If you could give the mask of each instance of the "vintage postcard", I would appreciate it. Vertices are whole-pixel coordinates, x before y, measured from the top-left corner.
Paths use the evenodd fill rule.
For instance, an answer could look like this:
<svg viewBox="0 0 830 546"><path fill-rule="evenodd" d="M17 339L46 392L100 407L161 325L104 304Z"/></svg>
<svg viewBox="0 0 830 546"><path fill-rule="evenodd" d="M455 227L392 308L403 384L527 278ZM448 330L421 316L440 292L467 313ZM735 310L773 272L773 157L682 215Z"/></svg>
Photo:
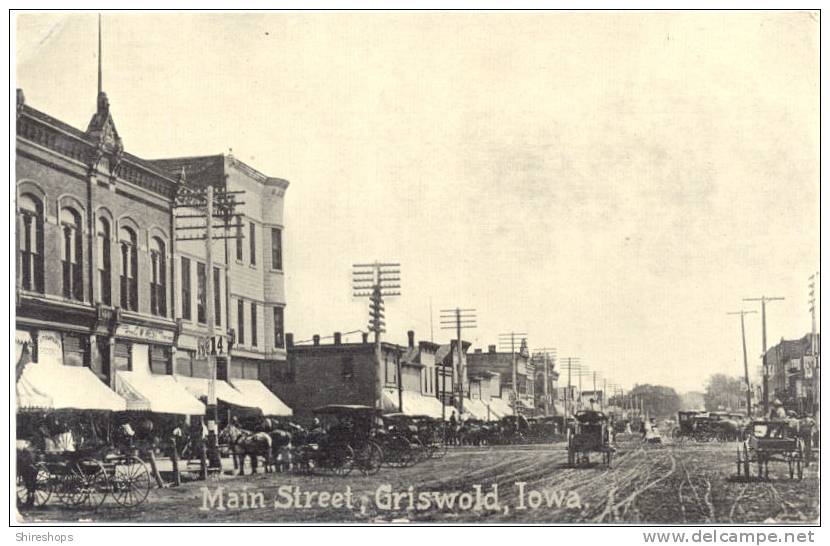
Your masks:
<svg viewBox="0 0 830 546"><path fill-rule="evenodd" d="M94 524L350 524L817 525L820 517L819 11L528 11L12 12L13 101L14 327L14 525L87 523Z"/></svg>

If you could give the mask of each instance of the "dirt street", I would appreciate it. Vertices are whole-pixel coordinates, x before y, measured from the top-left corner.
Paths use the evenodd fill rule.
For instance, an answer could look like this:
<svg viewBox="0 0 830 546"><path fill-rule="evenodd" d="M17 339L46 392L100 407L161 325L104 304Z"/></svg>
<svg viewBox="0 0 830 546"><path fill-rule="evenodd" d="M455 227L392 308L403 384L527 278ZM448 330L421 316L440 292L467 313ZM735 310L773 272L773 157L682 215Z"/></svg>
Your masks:
<svg viewBox="0 0 830 546"><path fill-rule="evenodd" d="M769 481L736 479L735 445L713 443L654 446L644 446L636 439L621 441L611 468L596 464L581 468L567 468L565 444L453 448L443 460L429 460L409 468L383 468L378 475L367 477L354 473L344 478L331 475L265 474L243 477L226 476L206 482L191 482L178 487L152 490L144 505L131 509L120 508L109 499L94 513L62 506L53 500L46 507L24 511L22 518L27 521L227 522L410 522L643 523L788 523L817 521L820 511L817 463L807 468L802 481L789 479L785 462L771 465Z"/></svg>

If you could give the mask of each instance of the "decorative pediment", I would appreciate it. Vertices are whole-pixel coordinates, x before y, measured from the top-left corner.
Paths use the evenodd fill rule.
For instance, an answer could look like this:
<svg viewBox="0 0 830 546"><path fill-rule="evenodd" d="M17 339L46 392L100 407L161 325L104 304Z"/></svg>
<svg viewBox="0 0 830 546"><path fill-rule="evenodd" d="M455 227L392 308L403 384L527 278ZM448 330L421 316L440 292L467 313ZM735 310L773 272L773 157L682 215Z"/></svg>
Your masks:
<svg viewBox="0 0 830 546"><path fill-rule="evenodd" d="M97 109L90 122L86 132L92 138L108 151L113 150L124 149L110 112L108 99L105 93L101 92L98 96Z"/></svg>

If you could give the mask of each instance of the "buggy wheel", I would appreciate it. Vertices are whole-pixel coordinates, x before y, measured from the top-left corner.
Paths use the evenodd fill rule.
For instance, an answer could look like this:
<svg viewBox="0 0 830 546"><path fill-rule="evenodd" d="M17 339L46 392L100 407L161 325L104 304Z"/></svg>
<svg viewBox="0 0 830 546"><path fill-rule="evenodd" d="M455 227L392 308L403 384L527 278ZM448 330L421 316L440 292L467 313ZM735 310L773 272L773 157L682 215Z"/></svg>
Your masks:
<svg viewBox="0 0 830 546"><path fill-rule="evenodd" d="M355 457L356 465L365 476L373 475L378 473L381 467L383 460L383 454L381 449L375 442L369 441L362 447ZM407 455L411 461L412 452Z"/></svg>
<svg viewBox="0 0 830 546"><path fill-rule="evenodd" d="M51 497L53 490L53 480L47 467L42 463L36 463L29 468L33 475L33 481L34 490L30 492L22 475L18 474L16 479L17 501L20 506L25 506L28 500L30 494L32 501L31 507L37 507L45 505Z"/></svg>
<svg viewBox="0 0 830 546"><path fill-rule="evenodd" d="M86 486L86 480L79 465L75 464L67 468L65 473L60 480L58 498L61 503L68 506L79 506L85 502L88 494Z"/></svg>
<svg viewBox="0 0 830 546"><path fill-rule="evenodd" d="M97 509L103 502L110 488L109 479L104 467L99 461L93 460L84 460L79 464L79 468L84 478L84 489L86 493L83 503L84 506L93 509Z"/></svg>
<svg viewBox="0 0 830 546"><path fill-rule="evenodd" d="M347 476L352 470L355 460L354 453L350 446L345 445L337 447L335 453L333 454L336 458L332 462L331 469L334 474L343 477Z"/></svg>
<svg viewBox="0 0 830 546"><path fill-rule="evenodd" d="M142 503L148 495L152 484L150 475L144 462L137 457L132 456L115 464L111 482L113 499L119 504L126 507L133 507Z"/></svg>

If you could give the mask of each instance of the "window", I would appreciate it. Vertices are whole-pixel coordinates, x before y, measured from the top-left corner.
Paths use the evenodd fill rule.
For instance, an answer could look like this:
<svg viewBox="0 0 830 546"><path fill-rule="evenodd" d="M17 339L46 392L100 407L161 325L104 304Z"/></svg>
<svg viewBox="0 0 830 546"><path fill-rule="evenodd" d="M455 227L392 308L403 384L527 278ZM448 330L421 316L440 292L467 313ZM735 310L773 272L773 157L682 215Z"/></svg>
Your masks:
<svg viewBox="0 0 830 546"><path fill-rule="evenodd" d="M128 310L134 311L138 311L137 273L138 275L137 250L137 237L135 232L131 228L123 227L120 231L121 267L120 297L121 307Z"/></svg>
<svg viewBox="0 0 830 546"><path fill-rule="evenodd" d="M221 325L221 284L221 269L218 267L214 267L213 272L213 290L215 326Z"/></svg>
<svg viewBox="0 0 830 546"><path fill-rule="evenodd" d="M282 270L282 251L281 228L271 228L271 243L272 265L273 270Z"/></svg>
<svg viewBox="0 0 830 546"><path fill-rule="evenodd" d="M181 261L181 281L182 285L181 290L181 298L182 318L188 320L192 320L191 297L191 274L190 259L182 256Z"/></svg>
<svg viewBox="0 0 830 546"><path fill-rule="evenodd" d="M150 286L151 314L159 316L166 316L166 261L165 244L161 239L154 237L151 242L151 249L150 251L152 276Z"/></svg>
<svg viewBox="0 0 830 546"><path fill-rule="evenodd" d="M284 309L281 307L273 307L274 329L274 346L277 348L284 348Z"/></svg>
<svg viewBox="0 0 830 546"><path fill-rule="evenodd" d="M242 216L237 214L236 219L236 258L239 262L243 260L243 247Z"/></svg>
<svg viewBox="0 0 830 546"><path fill-rule="evenodd" d="M240 345L244 345L245 343L244 312L244 303L242 300L238 300L237 309L237 318L238 326L237 330L236 343Z"/></svg>
<svg viewBox="0 0 830 546"><path fill-rule="evenodd" d="M82 267L83 259L82 223L80 215L74 209L65 208L61 210L60 218L63 240L61 248L61 257L63 268L63 297L83 301L83 271Z"/></svg>
<svg viewBox="0 0 830 546"><path fill-rule="evenodd" d="M44 289L43 234L43 206L40 200L29 194L23 194L19 201L19 216L22 224L19 231L21 238L19 243L21 262L21 280L23 289L42 293Z"/></svg>
<svg viewBox="0 0 830 546"><path fill-rule="evenodd" d="M197 262L197 321L200 323L206 323L206 304L207 300L206 273L206 264Z"/></svg>
<svg viewBox="0 0 830 546"><path fill-rule="evenodd" d="M258 345L257 317L257 304L252 302L251 305L251 345L255 347Z"/></svg>
<svg viewBox="0 0 830 546"><path fill-rule="evenodd" d="M354 374L354 362L353 357L350 356L342 358L342 375L343 379L349 379L353 378Z"/></svg>
<svg viewBox="0 0 830 546"><path fill-rule="evenodd" d="M100 302L106 305L111 305L111 260L110 225L109 220L103 217L99 217L97 221L97 260Z"/></svg>
<svg viewBox="0 0 830 546"><path fill-rule="evenodd" d="M250 265L256 265L256 226L252 221L249 225L250 252Z"/></svg>
<svg viewBox="0 0 830 546"><path fill-rule="evenodd" d="M385 360L386 382L388 383L397 384L397 368L395 360L390 358L389 355L386 355Z"/></svg>

